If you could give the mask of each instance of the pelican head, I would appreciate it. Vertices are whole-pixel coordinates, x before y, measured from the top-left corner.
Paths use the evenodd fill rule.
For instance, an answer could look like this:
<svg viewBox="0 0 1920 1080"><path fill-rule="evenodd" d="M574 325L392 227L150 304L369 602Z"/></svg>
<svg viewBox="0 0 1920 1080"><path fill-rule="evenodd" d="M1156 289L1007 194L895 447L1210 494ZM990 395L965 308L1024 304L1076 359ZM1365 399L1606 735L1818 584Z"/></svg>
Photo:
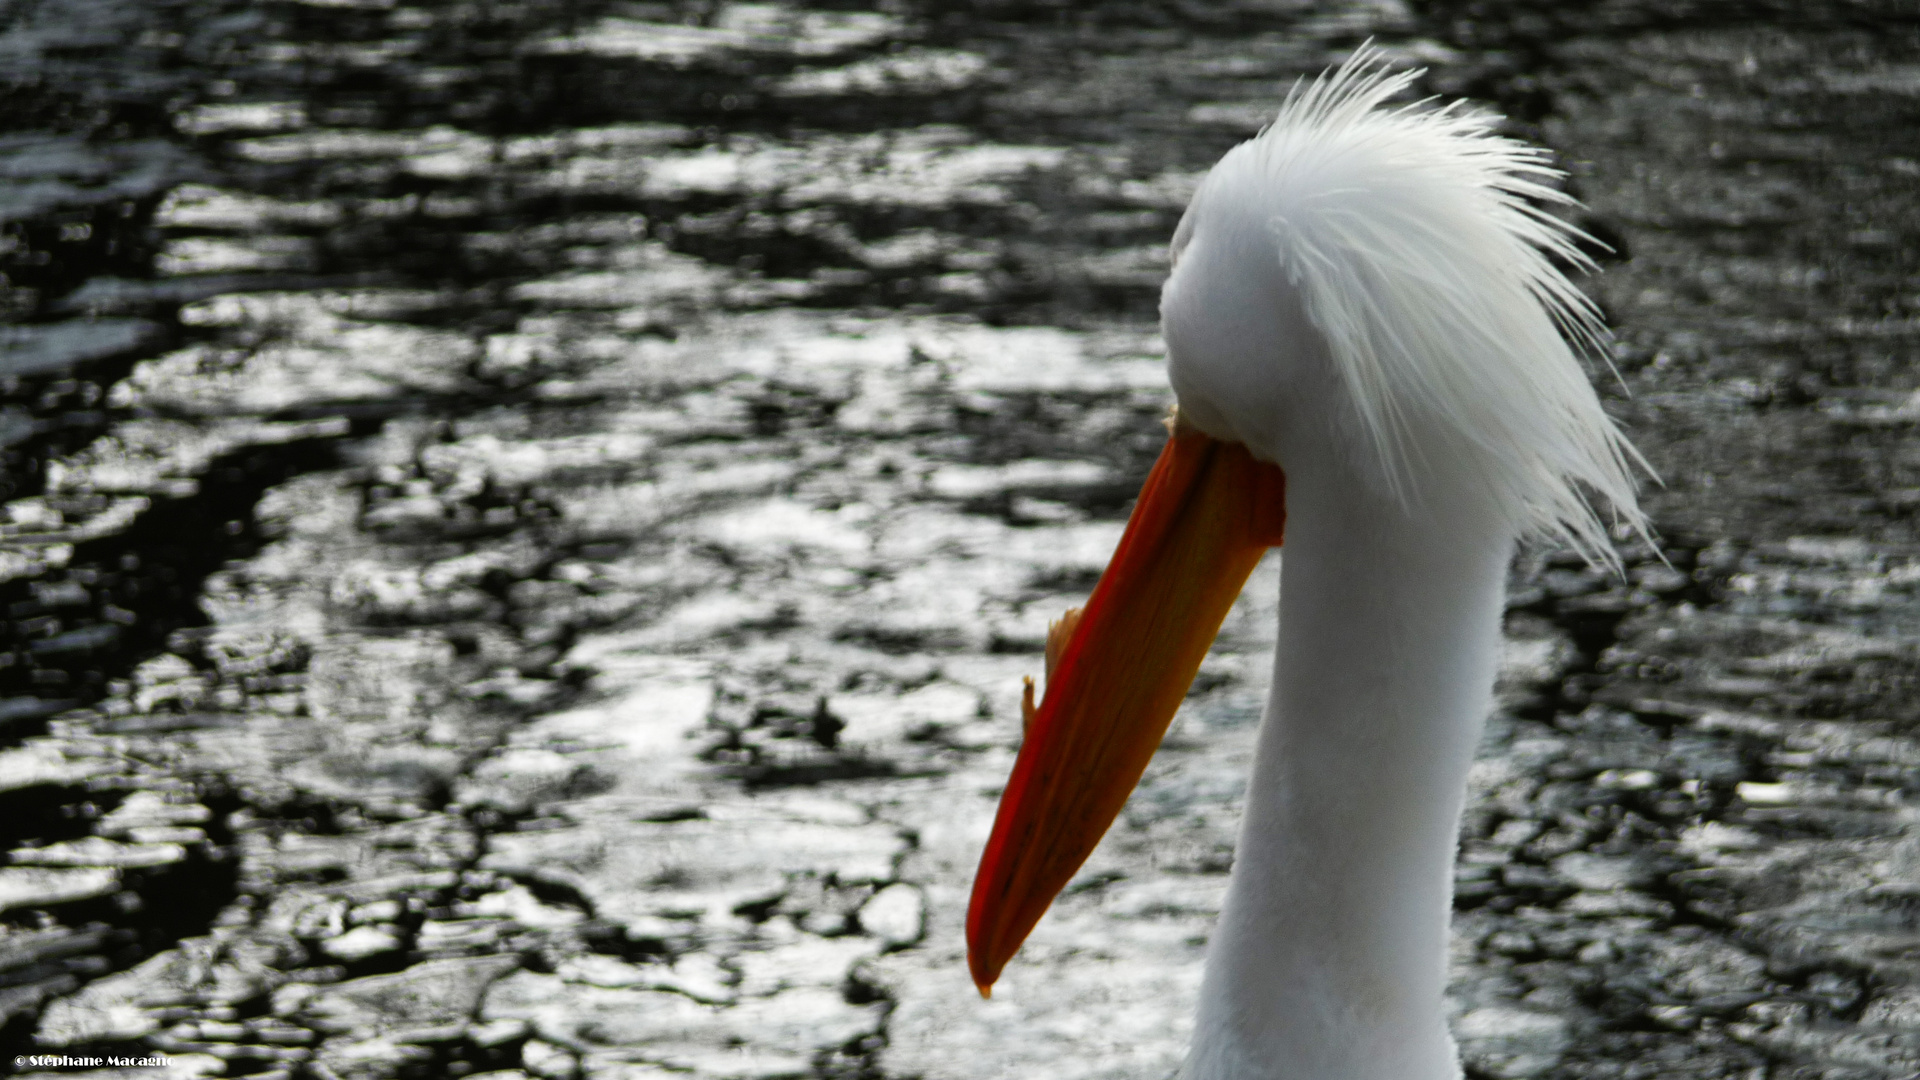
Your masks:
<svg viewBox="0 0 1920 1080"><path fill-rule="evenodd" d="M1531 534L1561 540L1603 563L1617 559L1593 496L1643 533L1632 468L1643 463L1602 409L1575 353L1598 353L1606 338L1596 309L1559 267L1589 268L1544 151L1495 134L1498 118L1457 104L1387 106L1420 72L1392 73L1369 45L1336 70L1293 90L1270 127L1227 153L1200 185L1175 234L1161 314L1178 414L1112 561L1084 609L1061 623L1049 644L1047 694L1035 708L976 880L968 919L969 965L983 994L1103 834L1143 772L1233 600L1265 549L1286 539L1278 652L1232 877L1209 955L1188 1075L1193 1080L1455 1080L1460 1068L1442 1014L1452 859L1468 764L1491 698L1505 570L1516 543Z"/></svg>

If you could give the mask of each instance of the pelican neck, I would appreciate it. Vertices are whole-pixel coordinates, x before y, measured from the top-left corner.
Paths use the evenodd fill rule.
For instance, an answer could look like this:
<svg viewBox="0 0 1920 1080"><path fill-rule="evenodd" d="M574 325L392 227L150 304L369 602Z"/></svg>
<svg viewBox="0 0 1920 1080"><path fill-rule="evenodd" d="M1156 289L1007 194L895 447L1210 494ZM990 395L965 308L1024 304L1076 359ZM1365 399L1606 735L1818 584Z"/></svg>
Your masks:
<svg viewBox="0 0 1920 1080"><path fill-rule="evenodd" d="M1491 700L1506 566L1513 546L1512 526L1466 501L1433 494L1410 510L1328 467L1289 472L1289 521L1281 575L1280 631L1267 713L1262 727L1228 899L1211 947L1189 1080L1456 1080L1460 1073L1443 1014L1452 869L1466 776Z"/></svg>

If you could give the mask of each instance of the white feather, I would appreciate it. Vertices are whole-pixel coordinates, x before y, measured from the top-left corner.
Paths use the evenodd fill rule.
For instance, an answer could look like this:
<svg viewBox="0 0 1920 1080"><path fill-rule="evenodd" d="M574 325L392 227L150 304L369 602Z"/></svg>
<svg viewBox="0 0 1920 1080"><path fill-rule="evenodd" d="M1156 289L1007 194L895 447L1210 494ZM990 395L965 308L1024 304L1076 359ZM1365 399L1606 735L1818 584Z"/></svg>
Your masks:
<svg viewBox="0 0 1920 1080"><path fill-rule="evenodd" d="M1576 242L1583 234L1547 210L1575 203L1550 183L1559 177L1544 150L1494 134L1499 117L1459 105L1385 107L1423 72L1391 72L1369 44L1334 71L1293 89L1271 125L1226 156L1196 195L1189 219L1199 212L1221 173L1253 169L1282 271L1322 336L1386 488L1404 504L1420 489L1421 456L1442 448L1468 451L1490 497L1522 531L1564 539L1595 561L1617 562L1606 528L1586 496L1595 492L1609 502L1617 519L1644 536L1647 524L1636 502L1633 466L1647 467L1601 406L1573 349L1603 358L1608 335L1596 307L1553 262L1593 269ZM1176 261L1191 229L1185 221L1175 240Z"/></svg>
<svg viewBox="0 0 1920 1080"><path fill-rule="evenodd" d="M1210 948L1187 1075L1194 1080L1459 1080L1461 1072L1443 1015L1451 873L1468 769L1492 700L1505 578L1515 540L1525 531L1562 537L1599 562L1619 563L1589 496L1611 501L1616 517L1644 533L1632 471L1641 461L1603 410L1576 352L1601 353L1607 338L1596 309L1556 265L1587 266L1574 231L1551 213L1569 205L1543 152L1496 135L1494 117L1458 106L1387 106L1419 73L1390 74L1376 49L1363 48L1350 62L1293 92L1270 127L1226 155L1199 188L1174 238L1176 264L1162 292L1162 326L1182 422L1285 468L1288 521L1272 690L1258 743L1233 874Z"/></svg>

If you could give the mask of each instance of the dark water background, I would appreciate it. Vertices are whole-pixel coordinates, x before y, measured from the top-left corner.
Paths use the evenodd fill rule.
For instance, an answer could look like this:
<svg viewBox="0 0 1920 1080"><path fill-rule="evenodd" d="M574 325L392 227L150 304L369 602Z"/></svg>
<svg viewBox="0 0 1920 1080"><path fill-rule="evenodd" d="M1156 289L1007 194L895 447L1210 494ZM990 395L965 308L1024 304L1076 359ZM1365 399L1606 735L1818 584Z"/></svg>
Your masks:
<svg viewBox="0 0 1920 1080"><path fill-rule="evenodd" d="M1476 98L1561 155L1606 269L1591 285L1620 336L1604 394L1665 481L1647 493L1667 558L1633 550L1624 583L1545 551L1515 567L1501 703L1475 776L1456 895L1455 1022L1474 1077L1908 1077L1920 1072L1920 738L1916 190L1920 182L1920 20L1906 4L1366 3L891 4L39 1L0 7L0 499L0 831L0 1053L166 1050L187 1067L236 1075L1166 1077L1177 1064L1271 649L1272 567L1257 576L1149 781L991 1007L975 1002L959 965L958 916L1047 620L1089 589L1160 438L1155 304L1166 239L1200 172L1262 122L1288 87L1372 36L1432 94Z"/></svg>

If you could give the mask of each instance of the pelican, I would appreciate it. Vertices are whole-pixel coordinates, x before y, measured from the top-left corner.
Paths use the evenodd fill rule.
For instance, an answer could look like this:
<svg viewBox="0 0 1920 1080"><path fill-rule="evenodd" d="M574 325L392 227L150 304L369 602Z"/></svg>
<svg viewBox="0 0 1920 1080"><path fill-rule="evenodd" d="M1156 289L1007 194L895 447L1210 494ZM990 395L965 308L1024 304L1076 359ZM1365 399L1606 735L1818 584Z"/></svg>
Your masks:
<svg viewBox="0 0 1920 1080"><path fill-rule="evenodd" d="M1571 544L1596 563L1619 566L1597 499L1611 505L1613 524L1647 535L1634 484L1645 463L1603 410L1576 355L1605 346L1601 315L1561 268L1595 269L1554 209L1570 205L1543 150L1495 134L1498 117L1459 104L1388 106L1421 72L1394 73L1370 44L1337 69L1293 90L1268 128L1226 154L1200 184L1174 235L1160 313L1177 413L1112 560L1083 610L1069 611L1048 636L1046 694L1037 709L1026 685L1027 730L975 880L967 923L969 968L983 995L1106 830L1144 771L1232 602L1265 549L1285 539L1277 652L1231 877L1208 953L1186 1077L1193 1080L1455 1080L1463 1074L1443 1013L1452 868L1467 771L1492 698L1506 570L1518 543L1537 536Z"/></svg>

